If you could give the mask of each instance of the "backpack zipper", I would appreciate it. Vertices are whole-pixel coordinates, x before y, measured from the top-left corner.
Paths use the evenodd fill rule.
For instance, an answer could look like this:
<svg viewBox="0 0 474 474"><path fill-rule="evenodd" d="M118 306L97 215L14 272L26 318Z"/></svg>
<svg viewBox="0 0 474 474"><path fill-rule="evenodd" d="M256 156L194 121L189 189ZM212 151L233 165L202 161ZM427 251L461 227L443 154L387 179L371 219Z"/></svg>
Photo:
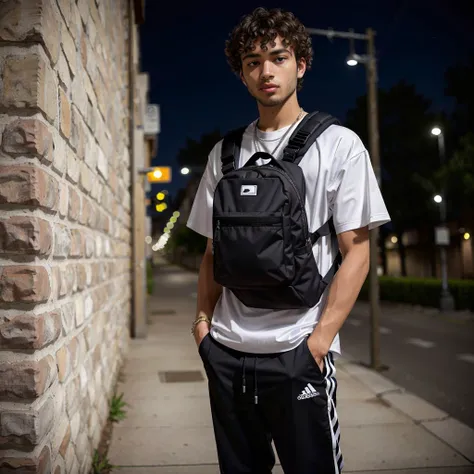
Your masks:
<svg viewBox="0 0 474 474"><path fill-rule="evenodd" d="M305 240L310 247L312 248L311 238L310 238L305 206L300 196L297 188L294 182L288 173L285 173L281 170L275 167L271 169L276 171L287 179L290 183L294 189L303 211L302 214L304 222L304 226L303 231L305 236ZM247 169L251 169L259 171L260 166L252 166Z"/></svg>
<svg viewBox="0 0 474 474"><path fill-rule="evenodd" d="M241 225L273 225L281 223L282 217L277 215L267 216L242 216L220 216L217 220L216 225L215 236L214 240L217 242L220 241L221 225L222 221L225 226L226 221L230 223L237 223L241 222Z"/></svg>

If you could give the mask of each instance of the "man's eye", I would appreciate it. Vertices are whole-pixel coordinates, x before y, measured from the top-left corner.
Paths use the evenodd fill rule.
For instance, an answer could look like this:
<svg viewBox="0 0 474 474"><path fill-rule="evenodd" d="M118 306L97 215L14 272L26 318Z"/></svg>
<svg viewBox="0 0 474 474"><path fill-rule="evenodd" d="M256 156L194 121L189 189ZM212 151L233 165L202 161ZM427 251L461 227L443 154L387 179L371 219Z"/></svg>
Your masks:
<svg viewBox="0 0 474 474"><path fill-rule="evenodd" d="M275 59L277 60L276 61L280 63L281 63L285 60L287 59L284 57L279 57Z"/></svg>
<svg viewBox="0 0 474 474"><path fill-rule="evenodd" d="M256 67L254 66L258 65L258 62L257 61L253 61L247 64L248 67Z"/></svg>

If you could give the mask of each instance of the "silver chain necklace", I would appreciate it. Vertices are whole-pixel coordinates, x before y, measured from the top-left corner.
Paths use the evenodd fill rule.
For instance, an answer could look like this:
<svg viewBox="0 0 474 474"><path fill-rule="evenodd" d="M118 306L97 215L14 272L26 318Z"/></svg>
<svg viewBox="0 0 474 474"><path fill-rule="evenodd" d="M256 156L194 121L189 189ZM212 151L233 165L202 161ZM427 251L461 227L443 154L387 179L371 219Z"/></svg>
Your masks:
<svg viewBox="0 0 474 474"><path fill-rule="evenodd" d="M280 146L284 141L285 137L289 134L293 127L298 121L300 119L304 112L303 108L301 108L300 112L295 120L292 124L280 139L277 144L273 151L270 153L273 157L277 158L276 157L275 153ZM258 119L255 123L254 130L254 145L257 152L265 151L267 150L261 149L260 146L264 149L264 145L263 145L258 137L257 133Z"/></svg>

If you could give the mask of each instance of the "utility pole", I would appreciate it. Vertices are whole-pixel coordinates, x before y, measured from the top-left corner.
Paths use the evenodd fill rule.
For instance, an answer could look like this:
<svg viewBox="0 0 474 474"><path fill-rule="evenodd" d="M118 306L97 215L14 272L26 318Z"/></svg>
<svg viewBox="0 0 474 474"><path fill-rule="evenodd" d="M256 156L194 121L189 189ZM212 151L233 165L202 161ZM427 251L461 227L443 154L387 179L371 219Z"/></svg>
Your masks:
<svg viewBox="0 0 474 474"><path fill-rule="evenodd" d="M446 190L444 184L443 186L441 194L441 199L439 203L440 209L440 227L436 230L442 234L435 235L436 244L439 246L440 254L441 276L442 286L440 298L440 311L451 311L455 309L455 304L454 299L450 292L448 282L448 277L447 248L449 245L449 229L447 225ZM438 148L441 167L445 164L446 157L444 135L443 130L436 126L431 133L438 136Z"/></svg>
<svg viewBox="0 0 474 474"><path fill-rule="evenodd" d="M367 97L369 144L369 148L372 165L379 187L381 187L381 178L377 96L377 69L374 40L375 32L370 28L366 29L366 34L359 34L352 31L345 32L335 31L331 29L326 30L322 29L306 28L308 34L325 36L330 40L337 37L351 40L363 40L367 42L367 55L352 54L351 57L354 65L360 62L366 65L368 90ZM370 230L370 255L369 288L371 330L370 345L370 367L376 370L382 370L380 358L380 298L378 272L378 228Z"/></svg>
<svg viewBox="0 0 474 474"><path fill-rule="evenodd" d="M378 119L377 86L378 79L375 54L374 37L374 32L370 27L367 31L367 75L368 97L368 124L370 147L370 154L373 168L379 187L381 187L380 154L379 142ZM380 300L379 281L377 272L378 268L378 244L379 229L375 228L370 231L370 257L369 286L370 308L371 330L371 367L378 371L381 367L380 354Z"/></svg>

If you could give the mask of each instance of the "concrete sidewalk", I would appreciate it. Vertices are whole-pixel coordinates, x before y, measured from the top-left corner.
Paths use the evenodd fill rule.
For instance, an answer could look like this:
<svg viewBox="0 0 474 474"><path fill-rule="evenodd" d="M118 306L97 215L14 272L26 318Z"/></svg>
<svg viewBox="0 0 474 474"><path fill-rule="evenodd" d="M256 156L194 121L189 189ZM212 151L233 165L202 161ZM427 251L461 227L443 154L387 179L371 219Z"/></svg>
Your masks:
<svg viewBox="0 0 474 474"><path fill-rule="evenodd" d="M207 392L206 375L189 329L195 310L195 299L178 291L183 282L192 286L196 281L196 275L170 266L161 267L155 293L150 299L150 319L148 338L141 340L132 340L123 379L118 388L118 393L124 392L124 399L129 405L126 419L115 425L108 456L111 463L120 467L113 471L125 474L215 474L219 473ZM338 412L342 429L341 440L345 464L344 472L428 474L461 474L474 473L474 431L431 405L399 388L382 376L343 358L337 362L338 390ZM282 473L280 466L276 466L273 473Z"/></svg>

